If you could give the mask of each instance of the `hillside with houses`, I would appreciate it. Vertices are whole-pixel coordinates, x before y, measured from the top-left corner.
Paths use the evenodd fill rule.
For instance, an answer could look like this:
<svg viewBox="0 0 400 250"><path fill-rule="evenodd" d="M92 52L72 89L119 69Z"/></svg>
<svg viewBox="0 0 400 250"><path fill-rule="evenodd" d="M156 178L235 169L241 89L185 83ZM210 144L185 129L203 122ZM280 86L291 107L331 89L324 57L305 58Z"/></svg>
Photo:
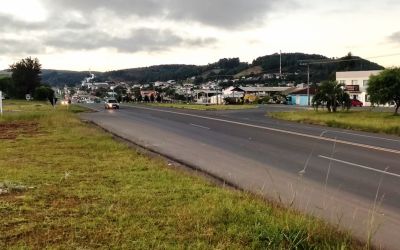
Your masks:
<svg viewBox="0 0 400 250"><path fill-rule="evenodd" d="M351 71L367 71L384 69L380 65L350 54L340 58L330 58L315 54L293 53L282 53L269 55L257 58L251 64L242 62L237 58L221 59L217 62L202 66L190 65L162 65L105 72L83 72L48 70L42 70L42 81L54 87L60 98L68 97L77 102L95 102L106 98L113 97L121 101L166 102L175 102L180 101L204 104L241 103L286 103L304 105L308 104L308 100L315 92L315 87L320 83L327 80L336 80L336 72ZM303 95L302 99L296 95ZM293 99L287 98L293 95ZM304 95L308 96L306 101Z"/></svg>

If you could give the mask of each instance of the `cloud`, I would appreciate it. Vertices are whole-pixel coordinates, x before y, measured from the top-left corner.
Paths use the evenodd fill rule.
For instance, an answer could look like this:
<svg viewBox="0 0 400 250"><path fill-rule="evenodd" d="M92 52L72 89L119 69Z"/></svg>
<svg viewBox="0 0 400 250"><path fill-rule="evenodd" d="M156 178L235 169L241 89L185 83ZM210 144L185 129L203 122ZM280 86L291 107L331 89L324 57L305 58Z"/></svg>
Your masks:
<svg viewBox="0 0 400 250"><path fill-rule="evenodd" d="M70 21L72 22L68 22L65 24L65 28L75 30L79 30L88 29L90 26L90 24L82 22L74 21Z"/></svg>
<svg viewBox="0 0 400 250"><path fill-rule="evenodd" d="M106 0L61 0L57 1L49 0L42 0L56 12L71 10L80 12L86 15L92 15L101 10L112 11L114 15L123 17L130 16L134 16L144 18L159 18L167 20L193 22L213 27L229 29L236 28L242 28L251 23L262 20L269 14L275 11L280 7L287 7L290 5L291 9L299 6L292 0L251 0L247 1L241 0L210 0L206 1L192 0L165 0L161 1L151 0L116 0L112 1Z"/></svg>
<svg viewBox="0 0 400 250"><path fill-rule="evenodd" d="M388 39L390 42L396 43L400 44L400 31L396 32L389 36Z"/></svg>
<svg viewBox="0 0 400 250"><path fill-rule="evenodd" d="M217 43L217 39L204 34L200 36L186 34L181 36L180 25L195 24L223 29L230 29L248 28L250 23L262 22L266 16L277 8L294 0L207 0L202 1L194 0L116 0L112 1L106 0L41 0L46 9L48 20L37 22L23 21L10 14L0 14L0 30L5 36L12 39L5 40L0 51L5 53L50 51L64 50L94 50L102 48L110 48L122 53L133 53L143 51L151 52L168 50L178 47L189 48L207 46ZM154 24L146 27L146 21ZM169 23L169 26L163 26L164 23Z"/></svg>
<svg viewBox="0 0 400 250"><path fill-rule="evenodd" d="M113 37L104 32L94 31L87 32L67 31L55 34L43 39L46 45L57 49L70 50L93 50L103 48L110 48L115 49L119 52L124 53L133 53L141 51L164 51L178 46L197 47L211 44L217 41L213 38L197 39L184 38L175 34L169 30L161 30L141 28L141 29L132 30L128 37Z"/></svg>
<svg viewBox="0 0 400 250"><path fill-rule="evenodd" d="M0 31L7 32L16 32L33 31L31 30L38 31L52 31L62 29L77 29L75 30L85 29L91 26L84 22L72 20L72 21L65 19L61 16L55 17L57 16L52 16L49 20L37 22L30 22L17 19L10 15L2 14L0 12Z"/></svg>
<svg viewBox="0 0 400 250"><path fill-rule="evenodd" d="M0 30L6 35L0 40L2 45L0 51L4 54L27 53L33 53L46 52L46 48L58 50L94 50L102 48L110 48L122 53L134 53L142 51L165 51L175 47L182 46L190 48L210 45L218 41L214 38L204 37L185 37L174 32L168 29L146 28L142 27L130 28L136 24L129 24L123 27L124 32L119 32L125 36L118 36L110 34L109 29L101 26L93 25L97 21L92 18L84 19L86 18L72 18L66 12L57 16L52 14L50 20L42 22L28 22L16 19L9 15L0 14ZM5 39L5 37L10 37L13 39Z"/></svg>
<svg viewBox="0 0 400 250"><path fill-rule="evenodd" d="M45 49L38 41L31 39L22 40L12 39L0 38L0 54L12 54L16 55L33 54L43 53Z"/></svg>
<svg viewBox="0 0 400 250"><path fill-rule="evenodd" d="M1 23L0 27L0 31L12 31L27 30L40 29L47 25L43 22L28 22L19 20L9 15L4 14L0 13L0 23Z"/></svg>

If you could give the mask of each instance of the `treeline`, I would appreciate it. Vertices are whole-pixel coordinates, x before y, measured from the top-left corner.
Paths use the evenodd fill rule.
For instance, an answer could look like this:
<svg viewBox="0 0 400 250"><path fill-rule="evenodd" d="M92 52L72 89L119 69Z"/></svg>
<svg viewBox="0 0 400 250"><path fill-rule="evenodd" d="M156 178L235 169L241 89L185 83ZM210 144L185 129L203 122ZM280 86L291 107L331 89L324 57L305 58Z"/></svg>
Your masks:
<svg viewBox="0 0 400 250"><path fill-rule="evenodd" d="M28 57L17 62L11 65L9 70L12 72L11 77L7 76L3 76L0 80L0 91L2 91L6 97L11 98L21 99L25 99L28 95L33 98L37 100L45 100L47 99L52 100L54 96L54 92L50 86L41 82L41 65L37 58L31 59L33 58Z"/></svg>
<svg viewBox="0 0 400 250"><path fill-rule="evenodd" d="M232 79L234 75L253 67L257 66L261 66L263 70L258 76L266 74L275 74L279 73L280 65L280 54L272 54L255 59L251 64L241 62L239 58L224 58L214 63L202 66L192 65L162 65L138 68L118 70L101 73L95 71L96 81L124 81L142 83L173 80L181 81L195 76L195 83L201 83L209 80L222 79ZM336 71L380 70L384 68L377 64L353 55L349 54L341 58L329 58L322 55L298 53L282 53L282 72L285 79L268 79L269 82L274 81L280 82L282 81L300 83L307 81L307 66L301 63L303 61L317 61L335 59L337 63L310 64L310 78L311 82L321 82L327 80L334 80ZM80 84L83 79L88 76L89 72L62 71L54 70L43 70L42 77L44 83L61 86L65 84Z"/></svg>
<svg viewBox="0 0 400 250"><path fill-rule="evenodd" d="M53 86L63 87L67 84L68 85L74 85L74 86L79 83L86 77L89 75L89 71L77 71L55 70L51 70L43 69L41 73L42 81L43 82L47 84L49 84ZM93 73L97 75L102 73L98 72L91 72Z"/></svg>
<svg viewBox="0 0 400 250"><path fill-rule="evenodd" d="M280 69L280 55L282 62L282 72L285 76L285 81L299 83L307 81L307 73L308 75L307 63L310 63L310 82L320 82L328 80L335 80L336 72L341 71L353 71L376 70L381 70L385 68L377 64L353 55L349 52L346 56L339 58L330 58L316 54L292 53L284 53L281 55L276 53L271 55L260 57L254 60L252 64L254 66L261 66L265 73L278 73ZM337 61L335 62L328 62L329 61Z"/></svg>

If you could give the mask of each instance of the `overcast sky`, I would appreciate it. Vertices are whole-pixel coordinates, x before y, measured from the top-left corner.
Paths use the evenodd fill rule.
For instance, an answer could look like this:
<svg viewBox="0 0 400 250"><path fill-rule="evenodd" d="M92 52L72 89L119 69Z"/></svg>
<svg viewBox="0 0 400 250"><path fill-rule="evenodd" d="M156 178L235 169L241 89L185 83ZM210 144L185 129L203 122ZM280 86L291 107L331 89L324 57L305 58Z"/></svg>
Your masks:
<svg viewBox="0 0 400 250"><path fill-rule="evenodd" d="M79 70L110 70L162 64L207 64L225 57L240 57L241 60L250 62L257 57L278 52L293 52L316 53L331 57L341 57L349 52L365 58L397 54L397 56L389 56L370 59L385 66L400 66L400 0L338 0L334 1L314 0L136 0L0 0L0 69L4 69L14 62L27 56L38 57L44 68Z"/></svg>

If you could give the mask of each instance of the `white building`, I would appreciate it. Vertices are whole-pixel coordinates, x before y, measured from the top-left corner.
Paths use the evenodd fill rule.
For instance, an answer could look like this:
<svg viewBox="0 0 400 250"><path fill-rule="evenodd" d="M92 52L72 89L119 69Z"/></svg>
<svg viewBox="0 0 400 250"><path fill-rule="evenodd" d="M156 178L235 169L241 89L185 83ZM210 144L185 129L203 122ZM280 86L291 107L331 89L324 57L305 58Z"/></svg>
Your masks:
<svg viewBox="0 0 400 250"><path fill-rule="evenodd" d="M351 99L356 99L364 103L364 106L370 106L369 98L367 94L367 90L369 78L371 75L375 75L379 74L382 70L374 70L372 71L358 71L336 72L336 81L345 85L347 93L349 93Z"/></svg>

